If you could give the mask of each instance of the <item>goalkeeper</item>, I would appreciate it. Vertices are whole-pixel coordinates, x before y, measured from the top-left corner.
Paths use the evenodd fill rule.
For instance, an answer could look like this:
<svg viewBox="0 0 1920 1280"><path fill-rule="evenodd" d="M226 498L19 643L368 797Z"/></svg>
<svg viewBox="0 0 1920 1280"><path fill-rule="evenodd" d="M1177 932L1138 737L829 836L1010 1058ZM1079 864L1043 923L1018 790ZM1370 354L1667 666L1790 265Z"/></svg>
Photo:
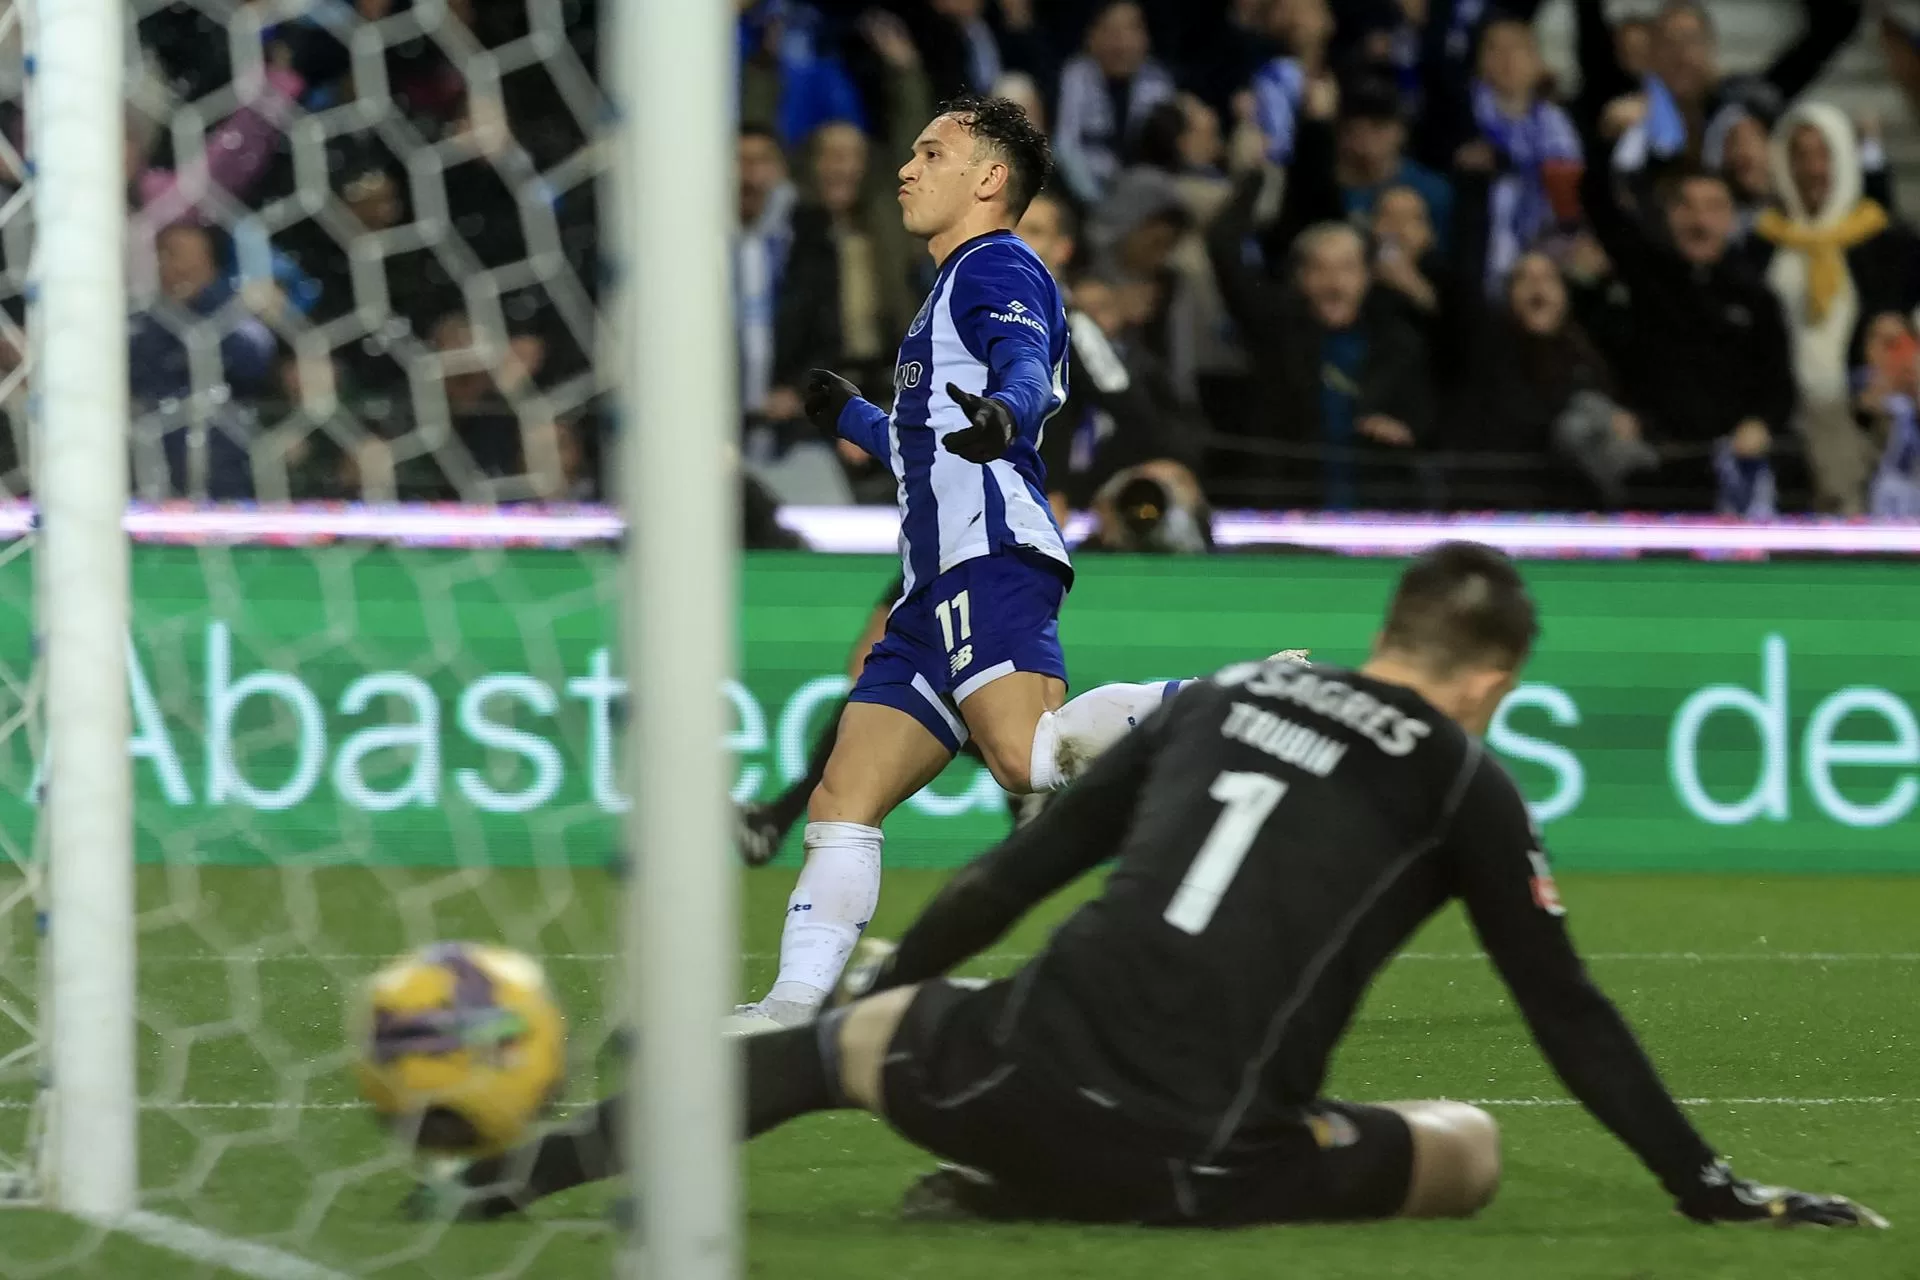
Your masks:
<svg viewBox="0 0 1920 1280"><path fill-rule="evenodd" d="M1109 750L1043 813L952 881L917 920L859 998L816 1021L745 1039L747 1136L811 1112L854 1107L883 1115L905 1138L959 1166L927 1177L909 1194L908 1208L950 1216L1226 1226L1265 1222L1471 1216L1493 1197L1500 1171L1497 1127L1483 1110L1453 1101L1350 1104L1320 1095L1329 1060L1373 977L1437 909L1458 897L1539 1045L1575 1097L1640 1158L1691 1220L1884 1226L1875 1214L1848 1201L1736 1179L1675 1103L1613 1004L1592 983L1568 936L1557 891L1516 787L1478 739L1524 663L1535 636L1534 608L1513 565L1491 548L1454 542L1417 558L1399 583L1373 657L1356 673L1275 661L1243 664L1186 689ZM456 1192L463 1217L492 1217L617 1169L619 1100L603 1102L582 1127L467 1169ZM1004 981L975 984L942 976L991 945L1030 908L1107 859L1116 862L1100 896L1073 914L1032 962Z"/></svg>

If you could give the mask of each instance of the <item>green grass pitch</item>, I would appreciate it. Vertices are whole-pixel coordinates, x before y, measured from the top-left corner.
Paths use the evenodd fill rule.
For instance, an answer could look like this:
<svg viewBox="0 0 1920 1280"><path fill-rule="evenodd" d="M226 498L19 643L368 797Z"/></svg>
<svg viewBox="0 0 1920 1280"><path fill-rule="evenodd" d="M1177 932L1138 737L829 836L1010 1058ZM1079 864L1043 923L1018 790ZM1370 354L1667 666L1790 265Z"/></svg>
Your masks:
<svg viewBox="0 0 1920 1280"><path fill-rule="evenodd" d="M1920 1135L1920 880L1568 876L1563 887L1577 938L1707 1135L1750 1176L1850 1194L1890 1215L1896 1231L1841 1235L1693 1227L1674 1217L1654 1182L1557 1086L1456 914L1445 914L1383 975L1334 1065L1332 1092L1354 1099L1445 1096L1486 1100L1505 1128L1506 1179L1498 1202L1475 1222L1205 1233L901 1225L892 1212L901 1188L930 1162L869 1117L841 1114L796 1122L752 1145L746 1155L748 1275L765 1278L999 1280L1155 1277L1588 1277L1621 1280L1775 1276L1920 1277L1915 1145ZM408 938L497 937L542 951L576 1026L580 1090L591 1094L603 1004L613 886L597 873L498 872L467 877L337 869L288 874L232 869L142 870L143 1155L147 1207L227 1236L262 1241L340 1272L396 1277L605 1276L613 1249L606 1187L554 1199L522 1223L425 1229L395 1216L407 1180L340 1071L342 1010L354 978ZM229 1274L118 1234L103 1236L47 1212L0 1214L0 1275L184 1277ZM745 990L757 992L770 977L789 869L744 876ZM940 882L938 873L892 872L875 932L895 933ZM1062 903L1003 943L976 970L1003 973L1034 948ZM25 1115L20 1095L0 1098L0 1136L13 1143Z"/></svg>

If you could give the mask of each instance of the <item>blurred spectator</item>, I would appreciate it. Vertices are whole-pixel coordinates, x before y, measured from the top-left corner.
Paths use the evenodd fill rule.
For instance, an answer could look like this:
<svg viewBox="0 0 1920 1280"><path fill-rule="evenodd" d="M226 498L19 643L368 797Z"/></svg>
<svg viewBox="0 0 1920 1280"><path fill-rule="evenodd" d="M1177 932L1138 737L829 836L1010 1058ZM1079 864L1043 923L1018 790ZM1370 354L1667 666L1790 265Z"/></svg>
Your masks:
<svg viewBox="0 0 1920 1280"><path fill-rule="evenodd" d="M276 236L287 270L304 282L290 287L309 296L303 311L314 323L328 323L363 308L366 315L406 316L423 330L431 319L457 300L448 279L433 279L430 249L413 243L403 248L389 233L411 221L404 189L384 163L384 153L350 143L327 152L339 205Z"/></svg>
<svg viewBox="0 0 1920 1280"><path fill-rule="evenodd" d="M889 383L897 342L919 308L925 285L925 249L903 230L894 169L911 154L915 140L934 110L927 80L903 22L877 10L862 21L863 31L887 68L889 134L877 156L867 136L848 122L823 125L808 142L807 194L791 215L792 241L777 301L773 381L778 392L765 414L775 420L797 419L798 389L808 368L834 368L861 386L882 387Z"/></svg>
<svg viewBox="0 0 1920 1280"><path fill-rule="evenodd" d="M1244 369L1199 231L1231 195L1231 183L1221 168L1225 150L1216 113L1196 96L1183 94L1154 108L1142 124L1129 167L1117 178L1106 200L1089 216L1086 243L1093 265L1128 278L1152 282L1159 303L1139 334L1165 366L1183 406L1190 412L1199 408L1202 381L1241 374Z"/></svg>
<svg viewBox="0 0 1920 1280"><path fill-rule="evenodd" d="M591 502L601 497L599 480L603 465L600 431L597 426L597 414L576 413L559 418L554 425L561 482L560 500L571 502Z"/></svg>
<svg viewBox="0 0 1920 1280"><path fill-rule="evenodd" d="M1656 18L1650 54L1650 71L1639 88L1645 104L1643 119L1624 134L1614 157L1615 167L1628 171L1647 169L1657 177L1660 170L1675 163L1704 163L1704 144L1723 111L1745 110L1767 121L1775 120L1792 100L1811 83L1857 28L1865 5L1859 0L1803 0L1807 27L1758 77L1723 77L1717 64L1716 34L1711 16L1700 0L1669 0ZM1601 73L1598 78L1617 82L1625 73Z"/></svg>
<svg viewBox="0 0 1920 1280"><path fill-rule="evenodd" d="M1920 408L1920 341L1916 337L1912 319L1904 315L1889 313L1875 317L1869 326L1865 346L1865 367L1855 375L1860 387L1857 402L1859 411L1882 443L1881 457L1870 490L1868 512L1875 518L1920 519Z"/></svg>
<svg viewBox="0 0 1920 1280"><path fill-rule="evenodd" d="M1548 463L1464 478L1485 482L1461 486L1455 504L1479 508L1551 509L1599 506L1616 509L1626 501L1626 477L1658 463L1642 440L1638 419L1623 407L1603 356L1569 312L1568 292L1558 269L1547 255L1531 251L1514 264L1500 306L1485 309L1473 325L1466 357L1452 372L1449 383L1446 441L1449 449L1488 454L1532 454Z"/></svg>
<svg viewBox="0 0 1920 1280"><path fill-rule="evenodd" d="M131 287L136 297L150 296L157 284L154 261L145 251L162 229L184 219L209 220L217 209L228 208L245 199L272 159L305 81L290 67L277 63L269 66L251 98L207 133L202 150L177 158L171 167L153 162L153 152L159 140L157 120L136 109L127 113L123 156L134 208L129 235ZM129 92L133 102L146 102L150 111L170 114L177 105L165 88L157 84L150 73Z"/></svg>
<svg viewBox="0 0 1920 1280"><path fill-rule="evenodd" d="M526 230L533 220L549 221L555 194L516 134L501 93L477 88L466 94L449 123L444 154L448 163L441 177L448 212L461 249L483 268L499 268L525 261L530 251Z"/></svg>
<svg viewBox="0 0 1920 1280"><path fill-rule="evenodd" d="M1651 70L1654 21L1641 15L1610 24L1606 11L1606 0L1575 0L1576 18L1575 41L1580 87L1570 112L1584 136L1598 136L1611 143L1644 117L1645 99L1641 89Z"/></svg>
<svg viewBox="0 0 1920 1280"><path fill-rule="evenodd" d="M130 391L136 416L135 441L158 439L164 461L166 494L223 501L252 498L253 482L249 447L256 423L249 399L265 386L276 350L273 335L257 316L245 309L221 270L213 232L196 223L177 223L158 234L155 255L160 296L151 308L131 317L129 339ZM151 493L152 477L139 485Z"/></svg>
<svg viewBox="0 0 1920 1280"><path fill-rule="evenodd" d="M1488 286L1497 288L1521 256L1552 231L1574 227L1579 219L1578 179L1584 163L1582 145L1567 114L1541 94L1544 71L1531 26L1511 19L1497 17L1482 30L1478 61L1479 77L1472 83L1470 108L1477 140L1491 149L1498 167L1488 195L1488 242L1484 257Z"/></svg>
<svg viewBox="0 0 1920 1280"><path fill-rule="evenodd" d="M1859 147L1851 121L1837 108L1812 102L1790 110L1775 129L1771 148L1774 181L1781 207L1763 212L1754 223L1756 256L1786 313L1801 404L1797 424L1807 444L1819 510L1851 515L1862 511L1871 459L1868 441L1855 423L1852 405L1851 371L1859 365L1867 323L1881 313L1906 313L1920 302L1920 253L1913 234L1892 222L1883 206L1863 195Z"/></svg>
<svg viewBox="0 0 1920 1280"><path fill-rule="evenodd" d="M1883 11L1879 17L1879 40L1887 61L1889 73L1907 101L1911 112L1920 113L1920 32L1896 15Z"/></svg>
<svg viewBox="0 0 1920 1280"><path fill-rule="evenodd" d="M1140 338L1140 326L1152 306L1152 285L1095 275L1082 277L1075 286L1069 320L1079 385L1071 385L1069 402L1051 424L1043 448L1051 483L1073 508L1085 508L1099 488L1119 470L1158 458L1191 463L1198 459L1203 435L1178 395L1162 361Z"/></svg>
<svg viewBox="0 0 1920 1280"><path fill-rule="evenodd" d="M792 216L797 199L777 137L766 128L749 124L741 126L738 139L739 229L735 252L734 284L741 359L740 395L743 411L781 421L800 416L798 393L793 387L777 388L773 382L780 289L793 236Z"/></svg>
<svg viewBox="0 0 1920 1280"><path fill-rule="evenodd" d="M1654 23L1646 17L1628 16L1613 25L1611 44L1617 64L1624 75L1636 82L1650 72L1654 31Z"/></svg>
<svg viewBox="0 0 1920 1280"><path fill-rule="evenodd" d="M1257 384L1262 420L1246 424L1255 436L1293 447L1260 451L1236 472L1271 485L1313 477L1319 505L1335 509L1407 502L1405 453L1427 429L1432 400L1425 345L1399 304L1373 286L1362 236L1340 218L1343 196L1333 180L1331 123L1339 95L1323 77L1307 86L1291 172L1268 259L1288 266L1287 278L1275 278L1245 258L1263 178L1257 173L1244 177L1208 232L1208 247L1226 306L1240 328ZM1234 483L1230 491L1244 498L1248 491Z"/></svg>
<svg viewBox="0 0 1920 1280"><path fill-rule="evenodd" d="M1248 91L1257 73L1277 58L1285 57L1290 51L1283 40L1276 36L1275 0L1229 0L1224 19L1210 28L1193 52L1191 87L1223 120L1236 115L1233 105L1234 98Z"/></svg>
<svg viewBox="0 0 1920 1280"><path fill-rule="evenodd" d="M1194 221L1173 174L1154 165L1130 166L1116 181L1108 197L1094 210L1087 227L1086 244L1094 267L1140 279L1157 279L1165 269L1175 247Z"/></svg>
<svg viewBox="0 0 1920 1280"><path fill-rule="evenodd" d="M1048 115L1045 96L1035 78L1024 72L1008 72L1003 74L995 84L992 91L994 96L1007 98L1020 105L1038 129L1046 130L1048 126Z"/></svg>
<svg viewBox="0 0 1920 1280"><path fill-rule="evenodd" d="M450 312L433 325L429 339L442 367L440 382L455 439L466 456L450 452L442 465L457 486L468 459L478 475L499 481L526 476L536 495L557 497L560 489L559 465L551 416L534 412L529 402L547 358L547 344L539 334L525 331L502 334L479 327L463 312ZM523 427L521 407L525 403L531 414Z"/></svg>
<svg viewBox="0 0 1920 1280"><path fill-rule="evenodd" d="M1482 246L1460 244L1451 255L1441 253L1424 198L1411 186L1393 186L1385 190L1376 203L1370 226L1373 276L1386 301L1397 303L1408 321L1421 332L1427 344L1436 378L1445 378L1459 367L1462 344L1483 307Z"/></svg>
<svg viewBox="0 0 1920 1280"><path fill-rule="evenodd" d="M310 6L308 15L269 28L270 56L300 73L308 86L300 101L308 111L324 111L355 100L357 92L349 46L357 27L383 20L395 10L391 0L327 0ZM444 122L457 110L466 87L465 79L444 48L437 42L417 35L383 40L382 69L386 96L409 120ZM448 16L471 29L475 26L470 0L458 0L448 5Z"/></svg>
<svg viewBox="0 0 1920 1280"><path fill-rule="evenodd" d="M1153 460L1164 460L1182 470L1198 455L1202 437L1155 354L1138 339L1138 328L1153 308L1153 285L1084 271L1062 292L1068 308L1073 375L1066 403L1050 422L1041 445L1055 517L1063 520L1070 509L1086 508L1103 484L1120 470ZM1059 280L1064 280L1079 248L1072 207L1056 192L1047 189L1035 197L1017 230Z"/></svg>
<svg viewBox="0 0 1920 1280"><path fill-rule="evenodd" d="M1085 245L1093 265L1139 277L1155 276L1164 266L1176 243L1193 221L1179 178L1187 169L1180 142L1187 128L1186 112L1180 101L1172 98L1147 112L1130 152L1130 163L1111 181L1106 196L1090 211Z"/></svg>
<svg viewBox="0 0 1920 1280"><path fill-rule="evenodd" d="M1171 75L1151 57L1148 30L1140 6L1132 0L1115 0L1103 7L1087 32L1086 51L1068 60L1061 72L1053 154L1063 179L1077 198L1086 203L1097 203L1120 167L1121 157L1140 123L1155 105L1174 96L1175 88Z"/></svg>
<svg viewBox="0 0 1920 1280"><path fill-rule="evenodd" d="M1669 240L1657 240L1618 204L1607 169L1592 165L1583 178L1583 203L1615 279L1627 292L1628 323L1611 333L1621 346L1610 354L1629 403L1644 413L1651 441L1669 448L1661 479L1677 478L1683 490L1671 500L1683 509L1712 509L1716 488L1708 458L1719 441L1743 464L1764 465L1774 437L1789 425L1797 401L1785 321L1777 297L1746 263L1728 253L1735 228L1734 205L1724 179L1697 170L1670 179L1663 192Z"/></svg>
<svg viewBox="0 0 1920 1280"><path fill-rule="evenodd" d="M738 40L740 53L740 118L743 130L763 130L783 146L797 146L822 124L842 120L865 126L865 115L859 96L839 56L827 45L824 21L816 7L796 0L739 0Z"/></svg>
<svg viewBox="0 0 1920 1280"><path fill-rule="evenodd" d="M282 348L273 370L278 395L267 407L279 420L259 437L252 452L259 501L354 500L362 497L357 470L352 464L350 450L363 433L340 409L331 362L323 358L304 361L292 348Z"/></svg>
<svg viewBox="0 0 1920 1280"><path fill-rule="evenodd" d="M1287 52L1271 58L1252 75L1250 87L1255 103L1255 119L1266 141L1266 157L1275 164L1288 164L1292 158L1296 118L1307 80L1327 70L1327 51L1334 32L1334 19L1327 0L1268 0L1265 33Z"/></svg>
<svg viewBox="0 0 1920 1280"><path fill-rule="evenodd" d="M846 503L852 497L832 440L821 440L800 412L800 389L809 368L833 368L876 395L891 384L895 346L920 306L927 260L924 248L905 233L900 214L894 170L913 150L914 141L934 110L917 50L903 21L875 10L862 19L861 30L885 67L890 134L878 159L866 135L846 121L821 126L808 143L807 196L791 214L792 238L775 301L771 385L747 440L746 464L759 481L781 501L818 504ZM848 453L848 465L861 473L876 474L872 460Z"/></svg>
<svg viewBox="0 0 1920 1280"><path fill-rule="evenodd" d="M1707 166L1718 170L1726 179L1735 204L1739 238L1744 239L1751 233L1755 219L1773 203L1773 183L1769 133L1765 124L1757 117L1742 109L1723 113L1722 120L1725 126L1717 140L1710 140L1707 150Z"/></svg>
<svg viewBox="0 0 1920 1280"><path fill-rule="evenodd" d="M1340 92L1334 173L1339 187L1345 216L1368 219L1381 192L1392 186L1412 187L1424 198L1439 243L1445 249L1450 243L1453 195L1448 179L1406 156L1407 129L1400 98L1393 84L1368 71L1353 78ZM1307 160L1297 157L1293 181Z"/></svg>
<svg viewBox="0 0 1920 1280"><path fill-rule="evenodd" d="M1035 20L1035 0L926 0L934 18L929 39L923 42L935 91L943 98L969 93L992 93L1010 71L1025 74L1040 82L1050 80L1054 72L1044 38Z"/></svg>

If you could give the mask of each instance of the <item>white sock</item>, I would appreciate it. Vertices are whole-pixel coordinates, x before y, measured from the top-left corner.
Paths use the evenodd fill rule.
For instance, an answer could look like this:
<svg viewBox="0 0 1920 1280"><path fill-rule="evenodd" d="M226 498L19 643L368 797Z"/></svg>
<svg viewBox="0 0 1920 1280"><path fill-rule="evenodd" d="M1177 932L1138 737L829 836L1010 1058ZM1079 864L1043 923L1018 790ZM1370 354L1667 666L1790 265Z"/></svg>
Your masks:
<svg viewBox="0 0 1920 1280"><path fill-rule="evenodd" d="M1041 723L1055 737L1052 766L1047 772L1049 789L1062 788L1080 774L1091 762L1120 739L1186 682L1172 681L1140 684L1118 683L1099 686L1072 699ZM1040 770L1035 767L1034 790L1042 789ZM1036 733L1036 761L1038 757L1039 737Z"/></svg>
<svg viewBox="0 0 1920 1280"><path fill-rule="evenodd" d="M818 1008L827 999L878 903L881 874L882 832L876 827L844 822L809 822L804 830L805 863L789 900L781 944L779 976L766 999Z"/></svg>

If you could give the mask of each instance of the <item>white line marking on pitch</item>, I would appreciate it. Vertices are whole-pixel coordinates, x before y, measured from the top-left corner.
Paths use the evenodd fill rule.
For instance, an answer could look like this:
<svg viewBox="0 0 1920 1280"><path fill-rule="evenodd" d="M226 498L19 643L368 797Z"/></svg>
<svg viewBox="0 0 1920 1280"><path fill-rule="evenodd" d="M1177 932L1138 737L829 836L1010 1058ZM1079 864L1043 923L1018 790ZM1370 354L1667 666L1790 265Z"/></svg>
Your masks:
<svg viewBox="0 0 1920 1280"><path fill-rule="evenodd" d="M189 1100L143 1101L140 1109L152 1112L344 1112L365 1110L360 1102L283 1102L267 1100ZM1891 1096L1682 1098L1676 1100L1686 1106L1777 1106L1920 1105L1920 1096ZM1579 1106L1574 1098L1483 1098L1465 1099L1473 1105L1522 1108ZM33 1104L17 1100L0 1100L0 1111L23 1111ZM561 1103L555 1110L564 1111L578 1110L594 1104L588 1102Z"/></svg>
<svg viewBox="0 0 1920 1280"><path fill-rule="evenodd" d="M1802 1107L1852 1105L1900 1105L1920 1103L1920 1098L1891 1096L1857 1096L1852 1097L1771 1097L1717 1098L1680 1098L1674 1100L1681 1105L1696 1107L1729 1106L1779 1106ZM1496 1107L1537 1108L1582 1106L1573 1098L1489 1098L1466 1100L1473 1105Z"/></svg>
<svg viewBox="0 0 1920 1280"><path fill-rule="evenodd" d="M1777 962L1786 963L1920 963L1920 952L1600 952L1583 953L1583 959L1606 962L1749 963ZM141 964L310 963L370 965L382 964L394 957L386 954L332 953L314 954L289 952L259 955L240 953L229 955L143 955ZM1486 961L1484 952L1405 952L1397 954L1396 960L1419 962L1467 962ZM620 958L614 953L560 952L537 956L547 963L606 963ZM1022 963L1032 958L1031 954L997 953L974 957L977 962L992 964ZM743 960L755 962L778 960L778 953L752 952L741 955Z"/></svg>
<svg viewBox="0 0 1920 1280"><path fill-rule="evenodd" d="M101 1221L96 1224L132 1237L157 1248L256 1280L349 1280L349 1276L292 1253L262 1244L230 1237L183 1220L148 1211L136 1211L121 1217Z"/></svg>
<svg viewBox="0 0 1920 1280"><path fill-rule="evenodd" d="M1602 952L1582 952L1583 959L1599 961L1640 962L1785 962L1789 963L1878 962L1911 963L1920 962L1920 952ZM1419 961L1482 961L1488 959L1484 953L1434 953L1406 952L1399 955L1397 959Z"/></svg>

